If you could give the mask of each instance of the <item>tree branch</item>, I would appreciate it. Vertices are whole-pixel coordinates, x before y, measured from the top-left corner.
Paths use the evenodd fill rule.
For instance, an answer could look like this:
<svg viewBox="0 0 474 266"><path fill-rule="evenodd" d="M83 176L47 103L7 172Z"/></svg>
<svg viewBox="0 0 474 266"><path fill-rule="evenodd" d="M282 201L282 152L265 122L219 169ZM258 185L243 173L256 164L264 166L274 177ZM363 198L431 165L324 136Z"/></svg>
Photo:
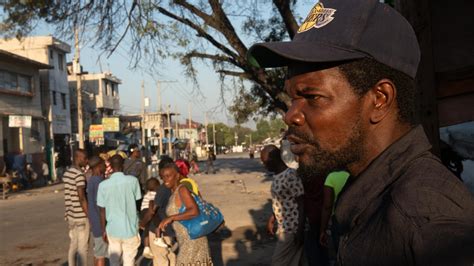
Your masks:
<svg viewBox="0 0 474 266"><path fill-rule="evenodd" d="M192 51L184 55L184 57L189 57L189 58L193 57L198 58L209 59L217 61L229 62L230 63L235 64L235 61L231 58L227 56L223 55L215 54L215 55L204 53L199 52L195 50Z"/></svg>
<svg viewBox="0 0 474 266"><path fill-rule="evenodd" d="M241 72L226 70L218 70L215 72L225 75L234 76L236 77L248 79L250 76L249 74L245 72Z"/></svg>
<svg viewBox="0 0 474 266"><path fill-rule="evenodd" d="M290 0L273 0L273 2L275 6L279 12L288 31L288 33L291 39L293 39L293 38L297 32L298 28L298 23L297 23L292 11L290 7Z"/></svg>
<svg viewBox="0 0 474 266"><path fill-rule="evenodd" d="M239 62L239 55L232 51L223 44L219 42L214 38L206 32L199 26L194 23L188 19L181 17L178 16L161 7L156 5L155 7L157 8L159 12L166 16L183 24L188 26L196 31L200 37L204 38L207 40L218 49L229 55L231 57L237 62L235 63ZM236 66L241 67L240 63Z"/></svg>

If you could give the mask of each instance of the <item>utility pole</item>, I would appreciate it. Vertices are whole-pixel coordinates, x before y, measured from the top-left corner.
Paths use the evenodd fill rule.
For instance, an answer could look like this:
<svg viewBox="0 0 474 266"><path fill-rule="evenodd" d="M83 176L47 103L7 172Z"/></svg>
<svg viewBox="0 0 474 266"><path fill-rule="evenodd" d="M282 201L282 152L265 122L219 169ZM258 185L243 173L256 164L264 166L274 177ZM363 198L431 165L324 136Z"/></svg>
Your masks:
<svg viewBox="0 0 474 266"><path fill-rule="evenodd" d="M160 83L172 83L177 81L161 80L157 80L157 96L158 100L157 104L158 120L159 129L158 127L159 137L159 154L161 155L163 151L163 141L162 141L164 134L164 127L161 125L165 123L162 122L162 107L161 92L161 88Z"/></svg>
<svg viewBox="0 0 474 266"><path fill-rule="evenodd" d="M215 121L212 122L213 132L213 146L214 154L217 154L216 147L217 146L216 143L216 138L215 125Z"/></svg>
<svg viewBox="0 0 474 266"><path fill-rule="evenodd" d="M168 152L170 157L174 159L174 155L172 153L171 135L171 131L172 129L171 125L170 112L170 105L168 105L167 108L167 115L168 139Z"/></svg>
<svg viewBox="0 0 474 266"><path fill-rule="evenodd" d="M162 119L161 112L162 108L161 97L161 90L159 81L157 81L157 94L158 100L157 105L158 119L158 123L159 129L158 127L159 137L159 155L161 155L163 151L163 141L162 143L163 135L163 131L162 122L161 117Z"/></svg>
<svg viewBox="0 0 474 266"><path fill-rule="evenodd" d="M190 153L192 154L193 149L193 145L194 139L192 137L192 131L191 108L191 102L189 102L188 105L188 127L189 141L189 145Z"/></svg>
<svg viewBox="0 0 474 266"><path fill-rule="evenodd" d="M208 150L209 143L208 128L208 123L207 112L205 112L205 126L206 142L206 153Z"/></svg>
<svg viewBox="0 0 474 266"><path fill-rule="evenodd" d="M73 70L76 78L77 94L77 106L78 118L77 116L78 122L78 134L79 148L84 150L84 136L83 115L82 94L81 73L80 58L79 35L78 29L76 25L74 25L75 45L75 53L73 65Z"/></svg>
<svg viewBox="0 0 474 266"><path fill-rule="evenodd" d="M142 125L141 123L142 131L142 139L141 139L143 147L144 146L146 146L146 142L145 144L146 139L145 132L146 132L145 123L145 93L144 82L143 79L141 84L142 104Z"/></svg>
<svg viewBox="0 0 474 266"><path fill-rule="evenodd" d="M175 108L175 117L176 115L175 124L175 131L173 135L177 138L179 137L179 130L177 116L178 118L178 109L176 105Z"/></svg>

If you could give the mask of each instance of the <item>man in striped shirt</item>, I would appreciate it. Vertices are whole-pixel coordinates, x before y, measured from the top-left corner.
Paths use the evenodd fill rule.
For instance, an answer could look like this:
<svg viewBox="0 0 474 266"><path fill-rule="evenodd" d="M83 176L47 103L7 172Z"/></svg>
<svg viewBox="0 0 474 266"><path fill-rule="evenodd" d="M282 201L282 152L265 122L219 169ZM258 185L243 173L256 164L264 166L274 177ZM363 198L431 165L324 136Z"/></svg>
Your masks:
<svg viewBox="0 0 474 266"><path fill-rule="evenodd" d="M87 265L87 258L89 234L89 224L87 216L88 212L86 194L85 196L86 180L82 168L87 166L88 161L86 151L79 149L74 152L73 160L73 164L63 175L65 202L65 220L68 222L69 230L70 243L68 255L68 264L73 266L78 265Z"/></svg>

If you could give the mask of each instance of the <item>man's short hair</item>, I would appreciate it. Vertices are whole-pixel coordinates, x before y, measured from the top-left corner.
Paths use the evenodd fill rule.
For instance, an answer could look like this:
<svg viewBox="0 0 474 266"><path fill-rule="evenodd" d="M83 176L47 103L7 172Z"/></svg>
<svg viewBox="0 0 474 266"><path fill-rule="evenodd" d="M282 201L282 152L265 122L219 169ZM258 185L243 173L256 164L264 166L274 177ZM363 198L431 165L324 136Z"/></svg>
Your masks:
<svg viewBox="0 0 474 266"><path fill-rule="evenodd" d="M373 59L368 58L364 58L339 65L338 67L341 72L346 78L350 85L354 88L356 93L361 96L365 95L377 82L385 78L391 80L395 85L397 94L396 99L398 107L398 117L401 122L412 124L416 124L415 109L416 86L414 79L402 72L389 67Z"/></svg>
<svg viewBox="0 0 474 266"><path fill-rule="evenodd" d="M76 161L79 155L82 155L87 156L87 152L83 149L78 149L74 151L73 156L73 160Z"/></svg>
<svg viewBox="0 0 474 266"><path fill-rule="evenodd" d="M109 161L110 161L110 164L113 169L121 169L123 166L124 161L123 157L117 154L113 156L112 156Z"/></svg>

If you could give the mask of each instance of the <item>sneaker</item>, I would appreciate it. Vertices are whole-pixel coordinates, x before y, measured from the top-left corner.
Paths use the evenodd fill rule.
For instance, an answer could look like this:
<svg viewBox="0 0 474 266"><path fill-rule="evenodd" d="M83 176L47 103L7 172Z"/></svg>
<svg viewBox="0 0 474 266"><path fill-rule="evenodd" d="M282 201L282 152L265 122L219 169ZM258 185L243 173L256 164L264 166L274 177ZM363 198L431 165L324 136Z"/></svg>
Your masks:
<svg viewBox="0 0 474 266"><path fill-rule="evenodd" d="M164 242L163 238L159 237L161 238L155 238L154 242L153 243L158 246L163 248L167 248L169 246Z"/></svg>
<svg viewBox="0 0 474 266"><path fill-rule="evenodd" d="M150 248L149 247L145 247L143 251L143 255L145 258L152 259L154 255L153 254Z"/></svg>

